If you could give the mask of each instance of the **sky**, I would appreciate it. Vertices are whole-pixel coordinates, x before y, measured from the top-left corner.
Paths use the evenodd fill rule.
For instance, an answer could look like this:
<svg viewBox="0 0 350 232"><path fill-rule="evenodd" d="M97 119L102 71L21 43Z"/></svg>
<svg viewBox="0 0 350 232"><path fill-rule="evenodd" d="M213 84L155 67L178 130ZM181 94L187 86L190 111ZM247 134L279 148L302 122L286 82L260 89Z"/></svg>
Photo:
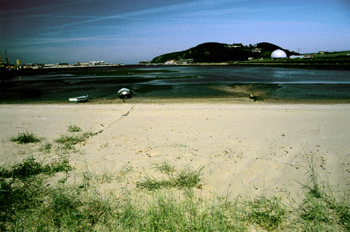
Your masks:
<svg viewBox="0 0 350 232"><path fill-rule="evenodd" d="M159 55L188 49L202 43L208 42L254 44L261 42L269 42L289 50L304 53L323 51L339 51L350 50L350 0L99 0L0 0L0 52L4 61L6 49L10 63L15 63L18 58L21 64L28 63L69 63L97 61L104 61L108 63L114 63L135 64L142 60L150 60Z"/></svg>

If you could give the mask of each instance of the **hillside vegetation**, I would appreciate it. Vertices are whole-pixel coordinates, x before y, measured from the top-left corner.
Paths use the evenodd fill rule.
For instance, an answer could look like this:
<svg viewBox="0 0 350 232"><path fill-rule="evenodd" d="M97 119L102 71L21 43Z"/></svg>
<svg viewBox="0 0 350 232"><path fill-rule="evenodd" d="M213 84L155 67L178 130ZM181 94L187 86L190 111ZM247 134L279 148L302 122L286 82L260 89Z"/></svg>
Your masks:
<svg viewBox="0 0 350 232"><path fill-rule="evenodd" d="M186 50L182 51L164 54L156 57L150 63L164 63L169 60L193 59L193 61L197 63L204 62L218 62L239 61L248 60L248 57L253 57L254 59L263 58L269 58L272 52L277 49L281 49L285 51L289 55L298 54L298 53L284 49L276 45L267 42L259 43L253 47L253 45L245 46L241 44L228 44L212 42L207 42L209 43L204 43Z"/></svg>

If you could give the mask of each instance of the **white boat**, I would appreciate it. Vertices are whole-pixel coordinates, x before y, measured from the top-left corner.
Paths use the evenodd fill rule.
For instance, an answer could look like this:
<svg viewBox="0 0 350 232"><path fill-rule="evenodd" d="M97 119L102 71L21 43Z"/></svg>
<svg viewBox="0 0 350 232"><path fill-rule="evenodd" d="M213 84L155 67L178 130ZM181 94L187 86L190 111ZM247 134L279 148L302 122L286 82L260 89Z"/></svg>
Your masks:
<svg viewBox="0 0 350 232"><path fill-rule="evenodd" d="M132 93L130 89L126 88L123 88L119 90L118 93L119 98L123 99L127 98L131 98Z"/></svg>
<svg viewBox="0 0 350 232"><path fill-rule="evenodd" d="M82 96L71 98L69 98L69 101L72 103L84 102L88 101L88 95L84 96Z"/></svg>

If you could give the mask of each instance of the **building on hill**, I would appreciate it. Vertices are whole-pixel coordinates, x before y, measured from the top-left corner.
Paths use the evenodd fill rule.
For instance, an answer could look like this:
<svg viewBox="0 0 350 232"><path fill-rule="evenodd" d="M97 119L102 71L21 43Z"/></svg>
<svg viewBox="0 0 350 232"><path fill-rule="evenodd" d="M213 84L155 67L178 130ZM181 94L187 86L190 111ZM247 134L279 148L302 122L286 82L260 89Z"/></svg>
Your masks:
<svg viewBox="0 0 350 232"><path fill-rule="evenodd" d="M230 48L239 48L243 47L243 44L241 43L235 43L231 44L225 44L225 47Z"/></svg>
<svg viewBox="0 0 350 232"><path fill-rule="evenodd" d="M290 58L291 59L304 58L304 55L291 55Z"/></svg>
<svg viewBox="0 0 350 232"><path fill-rule="evenodd" d="M262 49L260 48L256 48L252 49L252 52L257 53L261 53L262 51Z"/></svg>
<svg viewBox="0 0 350 232"><path fill-rule="evenodd" d="M180 59L178 63L181 64L189 64L193 63L194 59Z"/></svg>
<svg viewBox="0 0 350 232"><path fill-rule="evenodd" d="M314 57L314 55L310 54L308 54L304 56L304 58L309 59L315 58Z"/></svg>
<svg viewBox="0 0 350 232"><path fill-rule="evenodd" d="M143 60L139 62L138 61L138 65L148 65L152 62L150 61Z"/></svg>
<svg viewBox="0 0 350 232"><path fill-rule="evenodd" d="M178 63L174 60L169 60L165 62L165 65L174 65Z"/></svg>

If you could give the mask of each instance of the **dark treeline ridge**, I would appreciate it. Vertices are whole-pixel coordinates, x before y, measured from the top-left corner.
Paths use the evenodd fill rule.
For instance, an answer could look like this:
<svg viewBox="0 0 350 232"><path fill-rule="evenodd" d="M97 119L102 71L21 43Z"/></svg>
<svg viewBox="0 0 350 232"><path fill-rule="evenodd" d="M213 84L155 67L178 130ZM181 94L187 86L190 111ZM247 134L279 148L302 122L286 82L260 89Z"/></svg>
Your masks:
<svg viewBox="0 0 350 232"><path fill-rule="evenodd" d="M245 46L241 44L228 44L213 42L207 42L209 43L204 43L186 50L177 52L169 53L155 57L150 63L164 63L169 60L193 59L195 63L206 62L220 62L237 61L241 61L248 60L249 57L253 57L254 59L265 58L269 58L272 52L277 49L280 49L286 52L288 56L293 55L297 55L298 53L284 49L276 45L267 42L259 43L255 45L251 45Z"/></svg>

